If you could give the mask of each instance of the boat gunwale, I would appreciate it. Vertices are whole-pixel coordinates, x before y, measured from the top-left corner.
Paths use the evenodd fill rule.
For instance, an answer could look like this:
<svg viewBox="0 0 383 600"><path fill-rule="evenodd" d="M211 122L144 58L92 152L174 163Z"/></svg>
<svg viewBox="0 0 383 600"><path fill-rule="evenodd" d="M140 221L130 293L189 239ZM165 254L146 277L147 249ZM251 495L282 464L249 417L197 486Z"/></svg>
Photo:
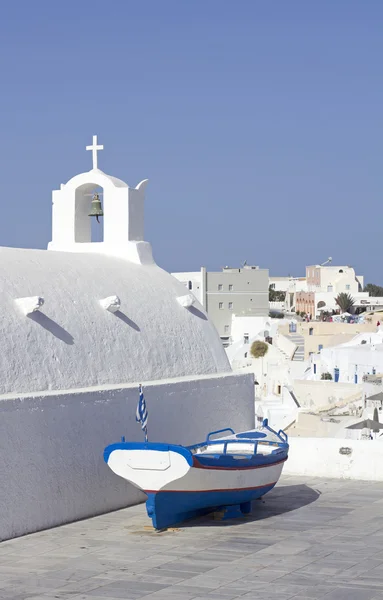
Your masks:
<svg viewBox="0 0 383 600"><path fill-rule="evenodd" d="M126 442L123 436L119 442L107 446L104 450L104 459L107 464L110 456L115 450L147 450L167 452L172 451L183 456L191 468L212 468L232 470L249 469L274 465L287 459L289 449L288 436L283 430L275 431L268 425L268 420L264 419L262 427L281 441L263 439L263 436L259 439L241 437L240 439L230 436L211 440L210 436L230 430L234 436L240 434L235 434L231 428L210 432L204 442L188 446L177 444L169 444L158 442ZM224 444L223 452L211 454L207 453L196 453L199 448ZM239 447L253 445L253 452L239 453L227 451L227 446L234 444ZM258 442L262 445L271 445L277 447L269 454L265 455L258 452ZM253 465L245 464L235 464L236 460L235 455L240 455L248 464L253 460ZM241 434L253 432L257 430L250 430ZM270 456L278 460L269 460ZM283 456L280 461L278 454Z"/></svg>

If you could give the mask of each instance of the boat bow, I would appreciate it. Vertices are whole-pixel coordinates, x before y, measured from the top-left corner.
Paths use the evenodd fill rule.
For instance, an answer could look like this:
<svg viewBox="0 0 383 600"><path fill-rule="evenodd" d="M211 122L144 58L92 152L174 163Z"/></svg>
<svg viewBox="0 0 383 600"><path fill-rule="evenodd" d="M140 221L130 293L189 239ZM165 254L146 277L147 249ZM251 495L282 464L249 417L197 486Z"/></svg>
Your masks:
<svg viewBox="0 0 383 600"><path fill-rule="evenodd" d="M122 477L136 487L145 492L158 491L170 483L185 476L193 464L193 456L187 448L176 445L157 443L138 443L121 441L120 443L112 444L104 449L104 459L113 472Z"/></svg>

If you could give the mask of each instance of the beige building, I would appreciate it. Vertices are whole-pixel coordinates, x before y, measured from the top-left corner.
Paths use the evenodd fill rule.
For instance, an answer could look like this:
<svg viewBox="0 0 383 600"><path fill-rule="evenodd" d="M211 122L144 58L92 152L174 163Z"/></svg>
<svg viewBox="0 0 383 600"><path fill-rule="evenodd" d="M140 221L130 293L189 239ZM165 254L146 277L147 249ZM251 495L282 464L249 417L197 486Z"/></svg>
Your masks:
<svg viewBox="0 0 383 600"><path fill-rule="evenodd" d="M359 333L376 332L376 322L372 321L362 324L341 323L316 321L308 322L297 322L295 336L301 336L304 341L304 359L307 360L311 354L315 354L328 347L338 345L349 341ZM279 332L283 335L290 336L289 324L284 324L279 328Z"/></svg>
<svg viewBox="0 0 383 600"><path fill-rule="evenodd" d="M349 266L314 265L306 267L306 273L307 291L297 291L296 296L296 313L304 313L314 318L320 315L321 310L326 310L330 312L338 309L335 299L339 293L349 293L355 300L360 301L368 298L368 293L362 291L364 283L362 276L357 276L354 269Z"/></svg>

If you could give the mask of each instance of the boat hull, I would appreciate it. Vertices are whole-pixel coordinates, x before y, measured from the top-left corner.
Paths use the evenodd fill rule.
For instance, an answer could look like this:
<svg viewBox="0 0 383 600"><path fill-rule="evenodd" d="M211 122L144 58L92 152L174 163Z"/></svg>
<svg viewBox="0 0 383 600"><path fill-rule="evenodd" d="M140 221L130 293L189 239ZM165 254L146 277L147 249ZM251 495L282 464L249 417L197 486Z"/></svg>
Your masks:
<svg viewBox="0 0 383 600"><path fill-rule="evenodd" d="M217 511L232 506L236 506L244 514L251 512L251 502L261 497L268 492L272 490L276 482L266 485L257 486L253 488L203 491L171 491L147 492L148 498L146 506L148 516L152 519L153 527L158 530L170 527L189 519L201 516L210 512Z"/></svg>

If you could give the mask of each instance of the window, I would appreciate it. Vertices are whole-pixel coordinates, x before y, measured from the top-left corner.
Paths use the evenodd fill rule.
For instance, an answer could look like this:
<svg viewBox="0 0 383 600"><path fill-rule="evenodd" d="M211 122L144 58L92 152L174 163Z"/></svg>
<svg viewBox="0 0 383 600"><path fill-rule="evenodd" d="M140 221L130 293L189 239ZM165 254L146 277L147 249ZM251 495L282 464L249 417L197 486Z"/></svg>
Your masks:
<svg viewBox="0 0 383 600"><path fill-rule="evenodd" d="M312 326L310 329L309 327L309 335L313 335L314 330L313 330Z"/></svg>
<svg viewBox="0 0 383 600"><path fill-rule="evenodd" d="M224 328L224 332L227 333L229 332L229 325L225 325Z"/></svg>
<svg viewBox="0 0 383 600"><path fill-rule="evenodd" d="M270 289L276 290L275 289L275 283L271 284L270 285Z"/></svg>
<svg viewBox="0 0 383 600"><path fill-rule="evenodd" d="M232 310L233 308L233 302L229 302L228 305L229 310Z"/></svg>
<svg viewBox="0 0 383 600"><path fill-rule="evenodd" d="M316 372L316 365L314 362L313 369L314 374L316 374L317 370Z"/></svg>
<svg viewBox="0 0 383 600"><path fill-rule="evenodd" d="M348 284L346 284L345 288L346 290L350 290L350 285Z"/></svg>
<svg viewBox="0 0 383 600"><path fill-rule="evenodd" d="M223 285L222 284L218 284L218 291L222 291L223 289Z"/></svg>
<svg viewBox="0 0 383 600"><path fill-rule="evenodd" d="M327 288L327 292L333 292L333 287L332 285L328 285Z"/></svg>
<svg viewBox="0 0 383 600"><path fill-rule="evenodd" d="M191 290L192 290L193 285L192 287L192 281L188 281L188 289Z"/></svg>
<svg viewBox="0 0 383 600"><path fill-rule="evenodd" d="M219 309L221 309L222 311L223 307L223 302L219 302Z"/></svg>
<svg viewBox="0 0 383 600"><path fill-rule="evenodd" d="M234 285L230 284L229 284L228 288L229 286L229 291L232 291L233 290L233 286Z"/></svg>
<svg viewBox="0 0 383 600"><path fill-rule="evenodd" d="M318 347L318 351L321 351L323 349L323 345L321 344L319 344Z"/></svg>
<svg viewBox="0 0 383 600"><path fill-rule="evenodd" d="M245 352L244 357L245 358L247 358L248 354L249 353Z"/></svg>
<svg viewBox="0 0 383 600"><path fill-rule="evenodd" d="M244 344L248 344L249 342L249 334L245 333L244 336Z"/></svg>

